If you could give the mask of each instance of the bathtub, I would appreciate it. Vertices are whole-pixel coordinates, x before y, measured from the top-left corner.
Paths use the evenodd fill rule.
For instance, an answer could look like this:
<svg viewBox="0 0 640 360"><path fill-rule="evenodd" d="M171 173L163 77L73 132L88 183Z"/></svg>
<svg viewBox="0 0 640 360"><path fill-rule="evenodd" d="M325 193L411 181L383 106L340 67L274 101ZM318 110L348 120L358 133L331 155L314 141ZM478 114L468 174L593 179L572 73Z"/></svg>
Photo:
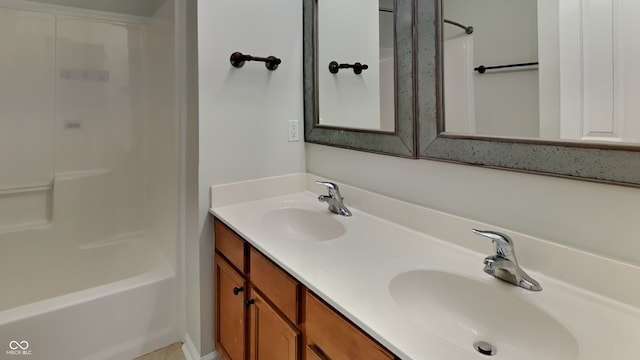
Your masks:
<svg viewBox="0 0 640 360"><path fill-rule="evenodd" d="M0 360L37 360L130 359L180 339L184 331L179 280L180 244L181 145L180 117L176 116L182 90L178 88L176 60L178 36L184 29L175 27L186 16L175 0L159 1L153 15L141 16L70 6L91 1L42 1L0 0L0 13L6 34L19 45L10 54L17 78L26 79L24 86L16 89L18 102L4 112L13 115L1 121L5 132L0 160Z"/></svg>
<svg viewBox="0 0 640 360"><path fill-rule="evenodd" d="M42 228L11 234L3 239L0 266L0 359L58 360L87 359L130 359L179 339L177 313L178 306L177 281L175 271L156 248L153 240L143 232L116 236L71 247L50 246L56 242L47 240L48 228Z"/></svg>

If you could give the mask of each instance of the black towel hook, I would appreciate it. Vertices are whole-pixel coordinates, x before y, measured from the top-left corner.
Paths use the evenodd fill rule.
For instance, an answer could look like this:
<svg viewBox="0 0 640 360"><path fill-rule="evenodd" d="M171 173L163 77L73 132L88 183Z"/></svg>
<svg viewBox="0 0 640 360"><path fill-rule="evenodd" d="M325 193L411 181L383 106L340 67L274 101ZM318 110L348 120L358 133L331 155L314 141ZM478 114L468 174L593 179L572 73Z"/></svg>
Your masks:
<svg viewBox="0 0 640 360"><path fill-rule="evenodd" d="M363 70L364 70L368 69L368 65L357 62L353 64L339 64L339 63L335 61L331 61L329 64L329 71L333 74L334 74L338 73L340 69L354 68L353 69L354 73L357 74L361 74Z"/></svg>
<svg viewBox="0 0 640 360"><path fill-rule="evenodd" d="M276 70L282 61L278 58L274 56L269 56L265 58L263 57L256 57L249 55L243 54L240 52L233 52L230 57L230 61L231 65L237 68L243 67L246 61L254 61L265 62L265 65L268 70Z"/></svg>

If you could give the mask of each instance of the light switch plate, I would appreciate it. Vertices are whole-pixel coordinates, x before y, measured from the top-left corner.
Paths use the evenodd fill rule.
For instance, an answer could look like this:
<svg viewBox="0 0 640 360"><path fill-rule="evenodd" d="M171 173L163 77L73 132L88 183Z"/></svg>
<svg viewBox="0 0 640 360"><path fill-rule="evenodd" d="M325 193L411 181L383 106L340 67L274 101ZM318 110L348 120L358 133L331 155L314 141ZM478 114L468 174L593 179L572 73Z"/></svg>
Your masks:
<svg viewBox="0 0 640 360"><path fill-rule="evenodd" d="M288 141L291 142L295 142L299 141L299 121L297 120L289 120L288 123Z"/></svg>

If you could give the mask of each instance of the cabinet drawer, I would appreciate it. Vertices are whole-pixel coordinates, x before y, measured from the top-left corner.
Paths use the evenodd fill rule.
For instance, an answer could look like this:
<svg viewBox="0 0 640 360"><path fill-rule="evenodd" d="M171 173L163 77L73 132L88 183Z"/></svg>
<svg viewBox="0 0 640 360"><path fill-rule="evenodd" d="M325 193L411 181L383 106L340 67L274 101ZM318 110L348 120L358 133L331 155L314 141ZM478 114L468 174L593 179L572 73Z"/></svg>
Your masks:
<svg viewBox="0 0 640 360"><path fill-rule="evenodd" d="M317 346L311 344L311 345L306 346L305 351L305 360L331 360L329 358L317 349Z"/></svg>
<svg viewBox="0 0 640 360"><path fill-rule="evenodd" d="M214 222L215 246L216 251L223 255L230 263L243 273L246 273L245 262L245 241L236 234L219 220L215 218Z"/></svg>
<svg viewBox="0 0 640 360"><path fill-rule="evenodd" d="M250 269L249 278L252 284L258 289L294 324L298 324L298 310L297 306L298 282L259 252L252 247L250 250Z"/></svg>
<svg viewBox="0 0 640 360"><path fill-rule="evenodd" d="M315 358L337 360L392 360L396 357L389 352L352 324L308 291L306 291L304 298L304 326L306 337L306 348L314 353ZM314 359L313 355L310 359Z"/></svg>

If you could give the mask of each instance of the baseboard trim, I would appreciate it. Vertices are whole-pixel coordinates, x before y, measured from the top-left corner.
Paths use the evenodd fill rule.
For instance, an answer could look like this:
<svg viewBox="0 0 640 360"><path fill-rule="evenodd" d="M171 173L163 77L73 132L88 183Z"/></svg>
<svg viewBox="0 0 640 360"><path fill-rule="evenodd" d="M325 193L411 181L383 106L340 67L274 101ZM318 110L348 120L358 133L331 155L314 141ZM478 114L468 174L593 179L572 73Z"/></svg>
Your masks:
<svg viewBox="0 0 640 360"><path fill-rule="evenodd" d="M186 360L223 360L216 351L214 351L200 358L199 352L190 338L188 334L184 338L182 349L183 354Z"/></svg>

